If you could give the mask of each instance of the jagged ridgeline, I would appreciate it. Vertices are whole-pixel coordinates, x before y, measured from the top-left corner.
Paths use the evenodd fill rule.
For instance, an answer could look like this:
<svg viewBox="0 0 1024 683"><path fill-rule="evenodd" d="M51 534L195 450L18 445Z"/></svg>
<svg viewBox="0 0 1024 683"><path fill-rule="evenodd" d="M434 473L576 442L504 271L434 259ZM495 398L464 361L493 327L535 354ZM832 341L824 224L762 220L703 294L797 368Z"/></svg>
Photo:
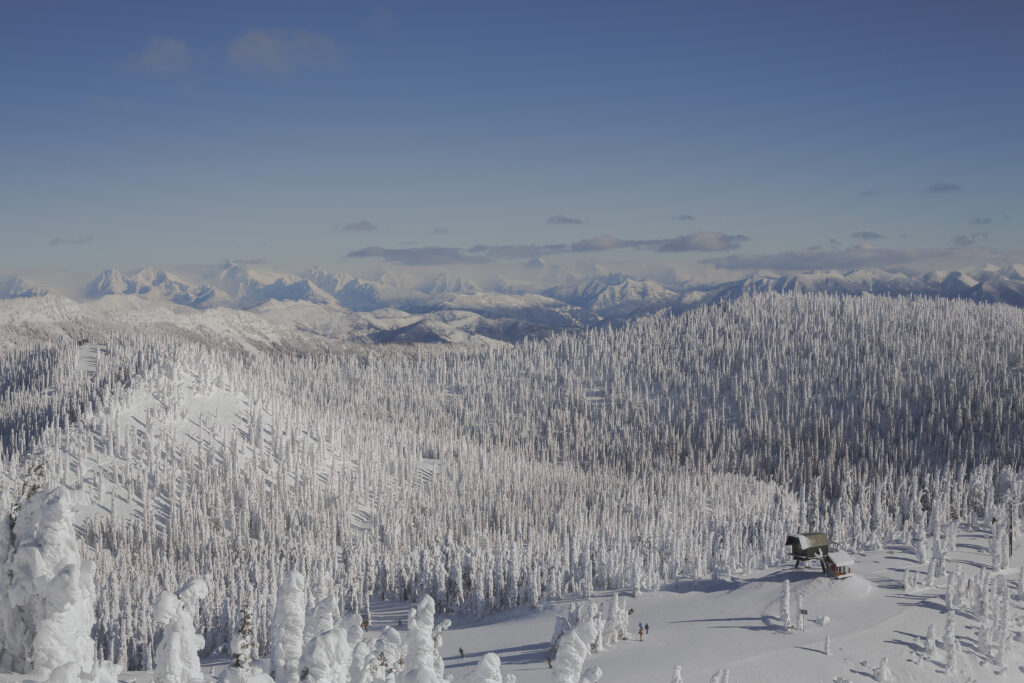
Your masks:
<svg viewBox="0 0 1024 683"><path fill-rule="evenodd" d="M847 548L872 547L907 535L934 516L962 520L991 505L996 474L1004 466L1019 468L1024 447L1024 311L959 301L813 295L759 295L674 316L647 317L625 325L486 350L378 347L344 355L282 345L257 348L168 323L107 324L90 320L90 343L100 343L95 370L84 374L70 323L57 321L48 334L7 324L2 371L4 426L23 419L28 426L5 441L5 506L18 495L26 469L42 462L48 482L81 485L94 501L82 525L86 553L97 561L97 644L104 657L148 667L154 632L151 610L159 592L197 574L209 576L211 591L198 616L211 650L228 642L241 604L249 603L258 640L265 649L273 596L286 569L302 568L317 599L331 592L365 615L370 595L404 599L432 593L442 609L481 613L604 588L646 589L674 579L718 576L782 560L786 531L821 527Z"/></svg>

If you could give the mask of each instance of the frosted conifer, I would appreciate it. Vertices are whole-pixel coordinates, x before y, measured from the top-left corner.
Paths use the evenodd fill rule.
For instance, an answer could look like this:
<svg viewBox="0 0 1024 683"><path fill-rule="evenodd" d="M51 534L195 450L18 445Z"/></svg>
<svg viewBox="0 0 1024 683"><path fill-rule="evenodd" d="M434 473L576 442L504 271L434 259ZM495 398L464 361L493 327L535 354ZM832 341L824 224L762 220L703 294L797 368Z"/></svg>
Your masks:
<svg viewBox="0 0 1024 683"><path fill-rule="evenodd" d="M154 611L154 620L162 629L162 635L154 658L156 674L159 680L169 683L187 683L193 679L202 677L198 652L204 645L204 638L196 633L193 616L199 602L207 596L209 589L205 580L196 578L189 581L176 594L165 590L161 595Z"/></svg>
<svg viewBox="0 0 1024 683"><path fill-rule="evenodd" d="M791 597L790 582L788 579L784 581L780 598L780 621L783 629L787 631L792 629L791 604Z"/></svg>
<svg viewBox="0 0 1024 683"><path fill-rule="evenodd" d="M926 634L925 641L925 653L929 658L933 658L936 654L936 630L934 624L929 624Z"/></svg>
<svg viewBox="0 0 1024 683"><path fill-rule="evenodd" d="M955 633L955 613L950 610L947 614L946 625L943 640L943 645L945 653L945 673L948 675L955 675L959 668L959 660L958 662L959 648Z"/></svg>
<svg viewBox="0 0 1024 683"><path fill-rule="evenodd" d="M271 640L271 674L278 683L298 683L301 672L299 667L304 645L303 640L306 616L306 584L304 575L298 571L293 570L286 573L278 590L270 636Z"/></svg>

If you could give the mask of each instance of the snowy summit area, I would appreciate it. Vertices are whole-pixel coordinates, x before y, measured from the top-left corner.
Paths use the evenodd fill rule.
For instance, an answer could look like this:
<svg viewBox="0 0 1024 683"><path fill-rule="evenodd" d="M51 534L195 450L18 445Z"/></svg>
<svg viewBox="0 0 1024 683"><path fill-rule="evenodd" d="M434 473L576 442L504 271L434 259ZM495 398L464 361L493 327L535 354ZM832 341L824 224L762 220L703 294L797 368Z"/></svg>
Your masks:
<svg viewBox="0 0 1024 683"><path fill-rule="evenodd" d="M1024 683L1024 113L1024 3L682 1L346 2L48 0L0 3L0 683Z"/></svg>

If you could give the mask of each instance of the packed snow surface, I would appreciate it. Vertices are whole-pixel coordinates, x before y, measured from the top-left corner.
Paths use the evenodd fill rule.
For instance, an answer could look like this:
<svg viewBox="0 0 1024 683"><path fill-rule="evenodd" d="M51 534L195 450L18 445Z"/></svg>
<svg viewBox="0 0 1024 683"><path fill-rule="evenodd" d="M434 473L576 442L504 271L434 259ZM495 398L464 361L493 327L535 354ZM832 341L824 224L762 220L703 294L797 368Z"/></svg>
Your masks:
<svg viewBox="0 0 1024 683"><path fill-rule="evenodd" d="M904 568L921 569L916 557L908 547L895 546L865 553L857 558L857 573L842 581L824 577L816 567L793 570L791 564L760 571L728 581L683 582L627 600L632 609L630 639L589 656L585 667L600 666L606 682L670 681L674 665L682 665L683 680L705 682L716 672L728 667L732 682L794 683L799 681L868 680L883 656L899 682L944 680L944 649L940 642L935 657L920 660L929 623L943 633L945 579L936 580L937 586L904 593L902 579ZM445 638L446 671L458 674L492 650L502 658L502 672L515 674L519 683L549 683L552 679L547 663L549 640L556 616L566 611L567 603L548 604L535 610L521 609L477 622L457 618ZM957 609L957 634L965 654L962 674L947 680L1007 681L1024 680L1024 643L1012 639L1008 671L1000 676L973 651L979 623L971 609ZM950 553L949 571L961 567L969 578L990 564L987 532L963 531L957 549ZM794 608L800 598L807 612L804 631L783 631L778 616L779 597L784 579L790 581ZM1011 603L1011 629L1018 638L1024 626L1024 603L1018 595ZM1017 573L1023 558L1018 552L1005 572L1016 594ZM636 630L640 621L651 627L640 642ZM831 638L831 656L823 653L826 634ZM382 603L377 613L393 613ZM394 621L378 618L378 626ZM460 646L467 657L459 657Z"/></svg>
<svg viewBox="0 0 1024 683"><path fill-rule="evenodd" d="M907 546L891 546L858 556L858 573L844 580L832 580L815 569L794 570L790 564L753 572L727 581L685 581L634 597L624 596L629 609L629 638L587 655L583 668L600 667L605 682L670 682L675 666L680 665L684 681L706 681L727 667L732 683L797 683L803 681L872 680L883 657L895 680L903 683L942 680L1009 681L1024 680L1024 604L1017 581L1023 557L1017 553L1004 573L1010 587L1010 641L1006 672L1000 673L975 650L980 624L974 608L965 604L955 610L956 635L962 652L959 674L945 677L945 644L938 638L934 656L926 654L926 637L930 624L942 635L946 618L945 605L946 579L938 579L935 586L905 592L902 579L905 568L922 569L915 554ZM524 607L480 619L456 615L443 640L444 672L458 680L482 663L493 665L492 652L500 658L502 674L514 674L518 683L552 683L555 670L549 668L550 638L558 617L567 615L573 601L554 601L532 608ZM949 571L963 570L971 579L990 564L989 535L983 530L962 529L956 549L949 553ZM373 604L374 623L366 637L375 637L395 627L407 638L410 603L377 601ZM779 598L786 580L790 581L793 605L802 603L807 613L803 629L784 630L779 618ZM205 662L204 673L211 678L227 666L221 658ZM154 681L151 673L125 673L121 680ZM641 641L636 630L641 623L649 627ZM595 601L610 599L609 593L592 596ZM830 641L830 655L825 652L826 636Z"/></svg>

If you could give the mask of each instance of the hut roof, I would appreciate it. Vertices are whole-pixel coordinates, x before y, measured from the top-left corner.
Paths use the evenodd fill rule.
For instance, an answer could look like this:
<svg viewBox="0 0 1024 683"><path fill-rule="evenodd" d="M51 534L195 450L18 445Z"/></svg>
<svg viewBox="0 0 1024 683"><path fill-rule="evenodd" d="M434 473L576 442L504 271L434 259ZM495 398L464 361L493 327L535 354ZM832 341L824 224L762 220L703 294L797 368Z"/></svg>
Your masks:
<svg viewBox="0 0 1024 683"><path fill-rule="evenodd" d="M839 549L828 554L828 558L838 567L854 567L854 559L846 552Z"/></svg>
<svg viewBox="0 0 1024 683"><path fill-rule="evenodd" d="M821 533L816 533L804 532L806 533L793 534L788 538L796 540L800 548L808 548L828 545L828 539L827 534ZM789 543L789 539L787 539L787 543Z"/></svg>

